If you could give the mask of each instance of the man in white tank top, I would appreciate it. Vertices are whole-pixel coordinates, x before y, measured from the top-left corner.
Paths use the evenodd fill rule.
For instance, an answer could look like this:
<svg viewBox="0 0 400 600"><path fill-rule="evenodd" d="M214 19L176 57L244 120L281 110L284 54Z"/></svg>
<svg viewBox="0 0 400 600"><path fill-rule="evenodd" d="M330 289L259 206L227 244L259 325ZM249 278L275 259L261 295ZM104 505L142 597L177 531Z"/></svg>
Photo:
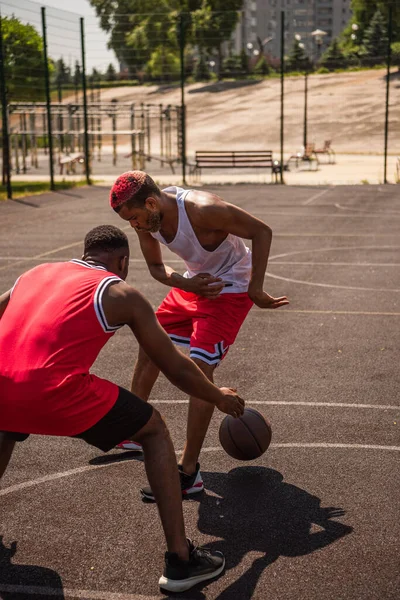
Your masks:
<svg viewBox="0 0 400 600"><path fill-rule="evenodd" d="M262 308L278 308L289 303L286 297L273 298L263 290L263 286L272 237L271 229L256 217L208 192L171 187L160 190L148 174L141 171L131 171L120 175L111 189L110 204L120 217L131 224L138 236L141 249L151 274L156 280L172 288L156 312L159 321L174 343L190 349L190 356L211 381L216 367L226 355L252 305ZM179 465L183 496L200 492L204 489L199 467L198 459L213 412L212 406L197 398L190 397L186 444ZM160 372L140 347L133 375L132 392L146 401ZM183 276L163 263L160 243L183 259L187 269ZM153 499L152 490L148 487L141 490L143 497ZM252 253L246 246L242 238L252 240ZM133 448L130 442L123 442L119 448Z"/></svg>

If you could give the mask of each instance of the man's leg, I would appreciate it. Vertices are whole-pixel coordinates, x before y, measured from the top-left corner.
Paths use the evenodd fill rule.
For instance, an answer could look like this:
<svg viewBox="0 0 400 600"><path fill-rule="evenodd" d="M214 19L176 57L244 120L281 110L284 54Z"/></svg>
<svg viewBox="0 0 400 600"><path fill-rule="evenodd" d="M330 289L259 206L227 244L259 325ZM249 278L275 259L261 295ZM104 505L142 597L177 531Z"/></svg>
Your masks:
<svg viewBox="0 0 400 600"><path fill-rule="evenodd" d="M151 417L147 424L134 436L134 441L139 441L143 445L145 467L148 479L156 500L167 543L168 551L175 553L183 560L188 560L188 546L184 526L181 489L174 448L167 428L159 412L154 409Z"/></svg>
<svg viewBox="0 0 400 600"><path fill-rule="evenodd" d="M132 393L147 402L153 387L158 377L160 371L140 346L137 360L135 364L131 388ZM133 450L139 452L143 451L141 445L132 440L123 440L118 444L116 448L122 450Z"/></svg>
<svg viewBox="0 0 400 600"><path fill-rule="evenodd" d="M137 360L134 369L131 389L132 393L144 400L148 401L152 389L158 377L160 371L140 346Z"/></svg>
<svg viewBox="0 0 400 600"><path fill-rule="evenodd" d="M180 461L179 462L184 472L190 475L196 471L196 466L200 453L209 425L214 409L213 405L195 397L190 397L187 424L187 437L185 447ZM213 382L213 374L215 369L215 365L210 365L198 359L193 358L193 360L205 374L209 380Z"/></svg>
<svg viewBox="0 0 400 600"><path fill-rule="evenodd" d="M1 479L8 465L16 442L12 439L7 438L6 434L0 431L0 479Z"/></svg>

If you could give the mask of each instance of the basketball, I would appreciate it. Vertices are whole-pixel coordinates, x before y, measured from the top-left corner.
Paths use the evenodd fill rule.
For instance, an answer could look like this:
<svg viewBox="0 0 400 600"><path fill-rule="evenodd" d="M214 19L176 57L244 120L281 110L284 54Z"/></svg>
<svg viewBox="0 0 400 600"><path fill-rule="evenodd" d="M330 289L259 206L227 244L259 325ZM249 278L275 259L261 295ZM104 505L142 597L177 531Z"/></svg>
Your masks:
<svg viewBox="0 0 400 600"><path fill-rule="evenodd" d="M252 408L245 408L244 413L241 417L237 418L227 415L221 423L219 431L219 436L220 442L227 454L236 459L245 461L255 459L261 456L268 448L271 442L272 432L270 423L265 419L261 413Z"/></svg>

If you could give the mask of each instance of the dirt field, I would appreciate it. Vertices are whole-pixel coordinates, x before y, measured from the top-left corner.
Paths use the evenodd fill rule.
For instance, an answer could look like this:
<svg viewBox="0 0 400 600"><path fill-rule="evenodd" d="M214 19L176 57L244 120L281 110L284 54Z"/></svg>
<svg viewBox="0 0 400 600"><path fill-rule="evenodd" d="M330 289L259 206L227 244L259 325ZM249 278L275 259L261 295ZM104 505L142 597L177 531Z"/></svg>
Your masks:
<svg viewBox="0 0 400 600"><path fill-rule="evenodd" d="M276 78L260 81L242 81L207 84L198 83L186 86L186 95L188 134L187 141L189 155L200 149L241 149L261 147L277 150L279 146L280 132L280 80ZM384 69L337 74L315 75L309 77L308 120L308 141L321 145L325 139L331 139L336 151L344 153L370 153L379 154L383 152L386 84ZM304 104L304 79L300 77L286 77L285 82L285 147L294 151L302 145ZM170 87L148 86L102 90L101 97L104 102L116 98L122 102L138 102L172 104L180 104L180 88L176 85ZM393 69L390 93L390 124L389 153L400 154L400 75ZM128 123L120 122L119 127L128 127Z"/></svg>

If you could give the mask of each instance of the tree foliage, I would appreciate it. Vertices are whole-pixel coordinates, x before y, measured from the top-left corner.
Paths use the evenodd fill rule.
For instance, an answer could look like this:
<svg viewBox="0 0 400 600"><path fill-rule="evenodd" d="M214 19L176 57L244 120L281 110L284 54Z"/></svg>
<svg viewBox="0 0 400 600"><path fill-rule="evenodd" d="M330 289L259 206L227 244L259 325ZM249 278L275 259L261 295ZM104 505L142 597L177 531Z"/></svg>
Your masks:
<svg viewBox="0 0 400 600"><path fill-rule="evenodd" d="M5 75L8 101L40 100L44 99L44 85L45 77L44 73L43 48L42 38L32 25L24 24L17 18L3 16L2 21L2 26ZM49 71L53 70L50 60L49 62Z"/></svg>
<svg viewBox="0 0 400 600"><path fill-rule="evenodd" d="M384 18L380 10L377 10L374 15L369 26L365 31L363 39L363 43L365 55L372 58L379 57L384 57L387 53L388 40L387 31L387 26Z"/></svg>
<svg viewBox="0 0 400 600"><path fill-rule="evenodd" d="M117 79L117 73L115 68L113 64L111 63L110 63L107 68L105 74L105 80L108 81L116 81Z"/></svg>
<svg viewBox="0 0 400 600"><path fill-rule="evenodd" d="M335 38L325 52L322 57L320 61L320 65L328 68L332 69L338 68L345 65L345 57L343 52L340 47L339 42L337 38Z"/></svg>
<svg viewBox="0 0 400 600"><path fill-rule="evenodd" d="M295 39L291 48L287 62L287 69L295 71L306 70L309 68L310 62L308 57L306 53L299 40Z"/></svg>
<svg viewBox="0 0 400 600"><path fill-rule="evenodd" d="M371 24L371 22L377 10L379 10L382 15L387 28L389 9L391 6L393 17L393 41L400 41L400 4L399 0L352 0L351 6L353 14L351 22L356 23L359 27L360 38L363 39L365 32Z"/></svg>
<svg viewBox="0 0 400 600"><path fill-rule="evenodd" d="M158 70L157 63L164 60L162 56L168 56L165 66L175 69L171 56L179 57L180 13L184 15L185 40L187 44L199 46L200 52L205 51L211 53L220 48L222 42L229 39L238 20L238 12L243 4L243 0L89 0L100 19L100 26L110 34L109 45L115 52L121 64L129 69L131 74L135 74L147 67L148 71Z"/></svg>

